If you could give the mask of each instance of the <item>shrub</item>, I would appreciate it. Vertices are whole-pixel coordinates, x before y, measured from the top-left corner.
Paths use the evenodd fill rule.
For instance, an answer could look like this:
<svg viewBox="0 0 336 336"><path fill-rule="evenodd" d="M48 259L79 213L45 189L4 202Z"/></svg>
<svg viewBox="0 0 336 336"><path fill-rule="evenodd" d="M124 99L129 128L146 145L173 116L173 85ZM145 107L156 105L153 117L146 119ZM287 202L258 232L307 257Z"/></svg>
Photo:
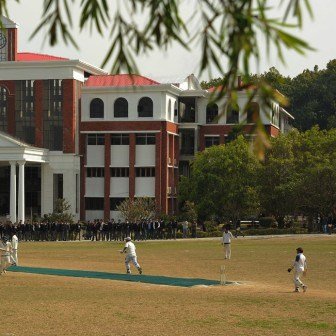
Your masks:
<svg viewBox="0 0 336 336"><path fill-rule="evenodd" d="M205 221L204 224L206 231L207 232L213 232L218 230L218 224L216 222L212 221Z"/></svg>
<svg viewBox="0 0 336 336"><path fill-rule="evenodd" d="M272 217L262 217L259 219L259 223L261 227L266 228L276 227L276 222L274 218Z"/></svg>

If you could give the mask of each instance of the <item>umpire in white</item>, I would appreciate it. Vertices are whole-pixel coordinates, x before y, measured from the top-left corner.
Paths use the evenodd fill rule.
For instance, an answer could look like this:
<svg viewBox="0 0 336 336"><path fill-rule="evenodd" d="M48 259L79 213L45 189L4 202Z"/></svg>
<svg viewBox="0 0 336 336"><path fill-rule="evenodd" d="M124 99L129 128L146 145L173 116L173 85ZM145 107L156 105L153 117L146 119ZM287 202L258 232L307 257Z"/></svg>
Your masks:
<svg viewBox="0 0 336 336"><path fill-rule="evenodd" d="M131 274L130 265L131 260L133 264L137 269L140 275L141 273L142 275L142 269L137 261L136 248L130 237L126 237L125 239L126 243L123 249L124 250L119 251L122 253L126 253L125 262L126 268L126 272L129 274Z"/></svg>
<svg viewBox="0 0 336 336"><path fill-rule="evenodd" d="M18 238L15 233L14 233L12 237L12 248L11 257L11 261L13 265L18 266Z"/></svg>

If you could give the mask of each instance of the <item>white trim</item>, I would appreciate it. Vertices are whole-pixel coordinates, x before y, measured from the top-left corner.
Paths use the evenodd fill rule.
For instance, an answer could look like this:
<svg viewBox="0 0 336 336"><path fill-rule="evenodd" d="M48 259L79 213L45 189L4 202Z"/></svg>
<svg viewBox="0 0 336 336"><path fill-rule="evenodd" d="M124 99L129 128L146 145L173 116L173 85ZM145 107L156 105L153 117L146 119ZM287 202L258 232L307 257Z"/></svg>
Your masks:
<svg viewBox="0 0 336 336"><path fill-rule="evenodd" d="M220 135L218 134L205 134L204 137L220 137Z"/></svg>
<svg viewBox="0 0 336 336"><path fill-rule="evenodd" d="M179 134L173 132L167 131L167 133L175 136L179 137Z"/></svg>
<svg viewBox="0 0 336 336"><path fill-rule="evenodd" d="M123 131L82 131L79 133L84 134L125 134L142 133L159 133L162 131L158 130L154 130L156 131L150 130L141 131L131 130L127 130Z"/></svg>
<svg viewBox="0 0 336 336"><path fill-rule="evenodd" d="M181 94L182 90L172 84L153 84L155 85L131 86L133 85L127 86L83 86L82 93L92 93L90 94L97 93L101 94L104 93L114 93L112 92L120 93L125 92L123 93L133 92L131 93L140 92L162 92L160 91L166 92L177 95Z"/></svg>

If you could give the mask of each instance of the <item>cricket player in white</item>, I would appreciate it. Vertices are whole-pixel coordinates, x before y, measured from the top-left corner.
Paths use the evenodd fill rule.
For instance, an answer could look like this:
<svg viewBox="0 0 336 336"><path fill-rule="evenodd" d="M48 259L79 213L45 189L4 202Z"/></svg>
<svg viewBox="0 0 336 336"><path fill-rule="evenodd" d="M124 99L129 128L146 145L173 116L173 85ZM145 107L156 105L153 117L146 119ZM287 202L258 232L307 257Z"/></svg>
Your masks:
<svg viewBox="0 0 336 336"><path fill-rule="evenodd" d="M294 261L292 267L288 268L288 272L291 272L294 268L294 280L295 292L299 292L299 288L302 288L304 293L305 291L306 293L307 287L305 284L304 285L300 279L300 278L302 274L305 275L307 271L307 263L306 258L303 254L303 249L300 247L296 248L297 254Z"/></svg>
<svg viewBox="0 0 336 336"><path fill-rule="evenodd" d="M18 238L15 233L12 237L12 245L11 260L13 264L13 265L18 266L18 254L17 256L18 248Z"/></svg>
<svg viewBox="0 0 336 336"><path fill-rule="evenodd" d="M7 238L3 238L3 243L0 248L1 255L0 268L0 276L2 273L5 274L7 269L11 264L11 255L12 247L11 242L8 241Z"/></svg>
<svg viewBox="0 0 336 336"><path fill-rule="evenodd" d="M224 246L225 250L225 259L230 259L231 257L231 240L233 237L232 233L226 228L225 229L223 235L222 245Z"/></svg>
<svg viewBox="0 0 336 336"><path fill-rule="evenodd" d="M139 274L142 274L142 269L138 263L137 261L136 248L130 237L126 237L125 239L126 243L123 249L124 250L119 251L122 253L126 253L125 262L126 268L126 272L129 274L131 274L130 265L131 260L133 264L138 270Z"/></svg>

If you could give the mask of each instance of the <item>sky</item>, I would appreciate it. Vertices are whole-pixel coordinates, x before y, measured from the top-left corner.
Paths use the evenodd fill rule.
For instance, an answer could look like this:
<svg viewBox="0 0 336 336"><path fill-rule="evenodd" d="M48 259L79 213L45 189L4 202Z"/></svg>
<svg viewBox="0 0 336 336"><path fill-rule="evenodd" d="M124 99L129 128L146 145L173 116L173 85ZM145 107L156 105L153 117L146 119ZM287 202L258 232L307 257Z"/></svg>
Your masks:
<svg viewBox="0 0 336 336"><path fill-rule="evenodd" d="M336 34L336 22L335 18L336 0L310 0L314 15L313 20L305 14L303 30L294 32L297 36L307 41L315 50L309 51L303 56L290 51L285 54L286 62L285 66L280 62L272 49L269 58L266 57L264 42L260 40L261 50L261 59L259 65L251 64L251 71L255 73L261 73L274 66L284 75L294 77L306 69L313 69L316 64L321 69L325 68L327 63L336 57L336 46L334 34ZM19 51L42 53L74 59L80 59L93 65L100 67L109 46L109 34L108 30L102 37L98 33L90 34L89 28L82 32L75 28L73 33L79 46L78 50L71 45L66 45L61 42L55 47L49 46L47 42L43 43L43 32L30 39L32 33L40 21L42 9L43 0L20 0L19 4L12 0L8 0L10 18L19 25L19 40L18 47ZM200 52L197 46L188 51L177 45L173 45L165 53L157 50L137 59L137 65L142 75L164 82L178 81L193 73L201 79L208 80L210 75L206 72L199 76L199 66ZM188 16L196 0L185 0L182 9L182 16ZM218 77L219 73L213 72L210 76L214 78ZM109 66L105 66L104 70L109 71ZM278 5L280 0L272 1ZM78 15L74 9L74 16Z"/></svg>

